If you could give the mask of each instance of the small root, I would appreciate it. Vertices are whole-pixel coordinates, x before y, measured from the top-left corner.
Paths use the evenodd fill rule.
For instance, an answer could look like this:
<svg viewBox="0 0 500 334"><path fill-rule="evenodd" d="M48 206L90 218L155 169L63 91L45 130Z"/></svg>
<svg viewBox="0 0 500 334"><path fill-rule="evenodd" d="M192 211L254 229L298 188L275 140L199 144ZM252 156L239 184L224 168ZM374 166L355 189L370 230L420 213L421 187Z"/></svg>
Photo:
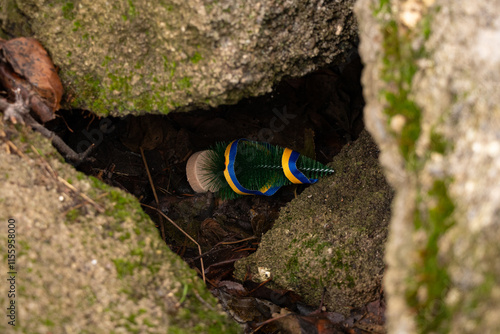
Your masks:
<svg viewBox="0 0 500 334"><path fill-rule="evenodd" d="M7 120L14 124L21 124L29 126L33 129L41 134L45 137L51 140L53 145L63 156L67 160L71 162L75 165L89 160L89 156L95 149L97 145L93 144L85 151L80 153L76 152L71 148L55 133L47 129L30 115L30 110L29 97L26 101L22 98L19 87L14 90L15 96L15 103L9 103L5 98L0 98L0 110L4 110L4 120Z"/></svg>

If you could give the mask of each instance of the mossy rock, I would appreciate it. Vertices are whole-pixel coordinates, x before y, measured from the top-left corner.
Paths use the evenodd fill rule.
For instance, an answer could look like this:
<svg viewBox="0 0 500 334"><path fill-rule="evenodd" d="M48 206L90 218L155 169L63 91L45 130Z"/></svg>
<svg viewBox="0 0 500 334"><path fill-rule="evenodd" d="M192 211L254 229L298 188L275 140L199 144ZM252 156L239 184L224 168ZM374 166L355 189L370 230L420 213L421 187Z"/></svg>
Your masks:
<svg viewBox="0 0 500 334"><path fill-rule="evenodd" d="M464 3L451 0L419 1L397 0L393 1L359 0L356 5L361 37L360 54L365 65L363 76L365 107L365 124L381 149L381 162L388 180L396 192L386 255L387 270L384 279L387 304L388 333L500 333L500 266L499 262L500 184L500 96L498 86L500 81L498 44L500 40L496 22L500 22L500 3L484 0Z"/></svg>
<svg viewBox="0 0 500 334"><path fill-rule="evenodd" d="M15 330L27 333L65 332L98 333L239 333L239 325L229 319L195 273L176 255L172 253L161 239L153 222L145 215L134 197L78 172L64 161L45 138L22 127L6 126L0 121L0 138L4 144L0 152L0 180L2 187L0 198L0 219L6 227L8 220L15 221L15 262L11 268L2 267L4 272L16 271L15 297L0 293L0 303L5 306L15 299L16 313ZM4 318L0 325L0 333L11 333L13 329ZM8 233L0 233L0 243L7 246ZM4 148L10 147L10 155Z"/></svg>
<svg viewBox="0 0 500 334"><path fill-rule="evenodd" d="M289 2L267 0L254 3L242 0L234 1L178 1L168 0L152 2L147 0L124 1L120 0L3 0L0 22L4 35L16 36L31 35L40 40L58 67L66 92L65 107L85 108L102 115L121 115L135 112L166 113L173 109L190 109L202 106L235 103L244 97L267 93L284 75L297 76L303 75L323 65L343 62L357 41L357 24L352 13L354 0L325 2L320 5L305 0Z"/></svg>
<svg viewBox="0 0 500 334"><path fill-rule="evenodd" d="M242 280L249 268L253 278L257 280L266 280L270 274L273 286L297 291L308 304L319 306L324 288L326 292L324 302L329 310L348 314L351 307L361 307L376 297L384 271L384 246L387 235L387 228L390 217L390 204L394 193L386 182L378 162L378 149L368 134L364 131L357 141L346 146L330 165L336 171L333 175L322 179L307 189L296 199L283 208L272 229L263 236L258 251L249 257L236 263L237 275Z"/></svg>

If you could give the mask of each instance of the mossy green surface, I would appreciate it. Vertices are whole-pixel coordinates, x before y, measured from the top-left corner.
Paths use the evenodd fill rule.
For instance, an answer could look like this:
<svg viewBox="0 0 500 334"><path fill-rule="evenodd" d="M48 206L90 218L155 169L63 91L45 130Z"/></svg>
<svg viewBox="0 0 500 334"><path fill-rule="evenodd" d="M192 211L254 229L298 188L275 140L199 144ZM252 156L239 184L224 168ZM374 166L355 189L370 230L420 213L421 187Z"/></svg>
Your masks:
<svg viewBox="0 0 500 334"><path fill-rule="evenodd" d="M167 248L152 221L144 214L135 198L94 178L89 178L75 171L73 167L61 161L59 155L47 140L28 130L7 126L0 122L0 134L4 132L25 156L10 154L1 149L2 185L0 220L14 218L18 224L16 269L18 273L16 304L18 314L16 329L20 332L31 333L68 331L95 333L163 333L167 332L190 333L239 333L239 325L229 319L194 271ZM75 192L60 182L57 176L65 180L71 179ZM78 194L85 194L96 202L97 206L87 201ZM1 294L0 301L3 305L7 303L6 294ZM0 326L0 332L8 332L5 321ZM6 245L6 234L0 234L0 241ZM23 131L23 142L18 131ZM9 178L3 177L8 172Z"/></svg>
<svg viewBox="0 0 500 334"><path fill-rule="evenodd" d="M241 279L245 276L248 266L254 278L259 279L262 269L271 271L273 286L294 290L305 298L305 302L316 306L320 303L323 289L326 289L325 304L329 310L349 314L350 307L361 307L376 297L384 270L383 256L388 224L390 216L390 204L393 193L385 181L378 162L378 150L369 135L365 131L357 141L345 147L329 166L335 170L334 174L324 178L308 188L296 199L283 208L273 228L263 236L259 250L248 258L237 262L237 276Z"/></svg>
<svg viewBox="0 0 500 334"><path fill-rule="evenodd" d="M425 42L431 35L430 24L432 13L426 13L426 17L415 30L405 27L394 12L389 1L381 1L379 9L375 12L375 16L387 18L382 24L383 44L383 69L380 75L381 79L385 81L387 89L381 92L386 98L385 109L389 128L394 115L403 115L405 122L399 133L392 131L398 142L400 152L405 161L405 166L411 177L416 179L418 196L414 214L414 226L417 233L423 233L427 240L423 245L418 245L415 251L419 259L409 274L406 295L408 305L415 310L416 325L420 334L436 331L446 333L449 329L451 312L443 299L450 287L450 278L445 264L439 260L439 241L454 224L452 216L455 206L448 193L450 180L436 179L430 189L418 181L418 176L424 168L430 157L429 153L417 154L417 146L421 135L422 111L415 101L413 94L413 80L418 70L418 61L427 56L423 43L416 44L415 39L420 38ZM442 135L433 128L428 139L430 152L435 152L442 155L447 152L448 144Z"/></svg>
<svg viewBox="0 0 500 334"><path fill-rule="evenodd" d="M417 249L419 259L409 280L406 296L409 306L416 310L417 325L420 333L439 332L448 332L450 328L450 316L452 312L447 304L443 300L451 286L450 277L445 265L439 259L439 245L440 239L455 223L453 216L455 206L448 194L448 186L451 180L435 180L433 186L426 195L425 202L432 203L428 209L415 212L415 226L417 231L421 230L427 234L427 242ZM425 298L420 297L423 293Z"/></svg>
<svg viewBox="0 0 500 334"><path fill-rule="evenodd" d="M415 74L418 68L416 64L417 60L423 57L425 50L422 46L416 49L412 42L411 30L401 28L394 17L389 1L381 1L380 6L374 14L378 17L389 17L391 18L382 24L383 41L382 46L384 51L383 56L383 62L384 66L382 70L381 79L388 83L388 89L381 92L387 103L384 111L388 116L387 120L389 125L394 116L399 115L403 116L405 121L404 125L400 132L395 134L398 139L400 151L410 168L416 168L415 146L421 132L421 111L411 95L412 82Z"/></svg>
<svg viewBox="0 0 500 334"><path fill-rule="evenodd" d="M406 168L414 182L407 182L416 185L417 199L414 214L415 235L419 237L420 242L415 247L414 251L418 261L411 266L407 278L406 301L414 313L417 331L421 333L453 331L457 326L454 322L458 319L474 318L475 327L484 328L485 324L478 320L476 311L466 305L472 305L477 298L476 294L484 296L484 291L492 291L494 285L490 279L493 268L479 270L485 275L482 279L477 278L476 287L466 296L457 297L456 281L467 280L455 268L457 259L447 254L454 243L459 241L456 230L463 230L463 226L469 224L463 212L470 202L464 203L461 198L463 191L454 193L449 190L459 188L456 170L449 172L447 166L439 166L443 161L452 160L457 148L457 142L461 142L461 148L467 147L459 130L455 128L457 121L446 108L437 112L432 104L429 105L429 96L440 96L435 91L428 93L422 83L435 80L436 74L416 64L437 61L421 47L416 47L432 37L432 20L441 7L437 6L426 11L419 25L412 30L397 22L399 29L391 32L393 38L397 37L399 45L406 45L407 49L412 48L413 53L406 53L402 60L415 68L415 75L419 71L419 86L417 90L411 82L407 100L417 100L426 106L427 110L420 108L421 117L419 126L426 130L413 140L414 154L410 156L401 151L407 162ZM461 99L471 95L467 92L460 97L453 94L449 102L462 106ZM475 128L477 120L475 119L461 131L465 132ZM393 48L384 48L385 56L393 54ZM474 233L467 233L470 239L475 239L480 237ZM446 101L446 88L442 92L440 99ZM458 300L462 298L466 303L452 302L453 296ZM470 152L460 152L460 157L469 156ZM388 87L394 87L394 81L387 80ZM474 111L470 113L480 117L481 112ZM485 144L473 143L475 148ZM430 77L424 78L427 72L431 73ZM448 78L447 86L454 79ZM459 172L459 178L463 179L463 173ZM441 69L449 64L440 64ZM476 182L466 181L469 185ZM404 137L404 130L400 135ZM386 66L392 66L386 62Z"/></svg>
<svg viewBox="0 0 500 334"><path fill-rule="evenodd" d="M396 191L386 257L388 268L384 279L387 303L388 332L427 333L495 333L500 331L500 292L499 239L500 206L498 201L500 172L498 134L500 96L498 92L498 57L494 52L491 24L485 19L485 15L498 20L499 3L483 0L463 4L452 0L424 1L358 0L356 10L360 24L361 37L360 52L365 63L363 78L367 107L365 111L366 124L383 151L381 156L386 175ZM404 128L413 124L419 136L406 136ZM409 118L407 104L416 106L413 120ZM387 92L393 93L386 100Z"/></svg>
<svg viewBox="0 0 500 334"><path fill-rule="evenodd" d="M15 36L34 36L44 45L58 68L66 94L62 104L66 107L89 109L100 115L121 115L136 112L167 113L174 109L185 110L202 106L235 103L244 97L267 93L285 75L296 76L303 75L321 65L344 61L347 52L357 41L356 26L351 7L353 0L325 3L319 12L314 4L303 1L282 4L269 0L261 2L259 6L240 0L233 3L213 2L209 5L193 0L181 2L168 0L153 2L145 0L124 1L120 0L23 0L4 0L7 8L0 28ZM293 31L289 30L290 22L295 22Z"/></svg>

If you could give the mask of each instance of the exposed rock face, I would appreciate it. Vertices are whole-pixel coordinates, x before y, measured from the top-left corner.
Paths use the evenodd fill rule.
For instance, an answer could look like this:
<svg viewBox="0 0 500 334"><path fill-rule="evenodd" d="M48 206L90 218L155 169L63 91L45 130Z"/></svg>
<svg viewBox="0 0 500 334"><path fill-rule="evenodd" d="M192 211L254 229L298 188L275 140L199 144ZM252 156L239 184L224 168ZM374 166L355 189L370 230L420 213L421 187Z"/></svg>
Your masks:
<svg viewBox="0 0 500 334"><path fill-rule="evenodd" d="M348 315L352 307L361 307L377 298L384 270L383 257L388 225L390 218L390 205L393 193L386 181L377 160L379 151L368 133L364 131L356 142L345 146L330 165L336 172L331 176L322 179L307 189L296 199L283 208L273 228L263 236L258 251L247 258L236 262L237 274L242 280L249 268L254 279L263 281L273 277L272 283L282 288L293 290L303 296L306 303L318 306L325 288L324 302L328 309Z"/></svg>
<svg viewBox="0 0 500 334"><path fill-rule="evenodd" d="M300 76L325 64L342 62L357 39L357 27L352 10L354 0L332 1L279 1L269 0L255 1L237 0L212 1L188 0L151 1L93 0L68 1L50 0L3 0L2 29L12 35L34 35L50 53L55 64L60 67L62 80L67 92L67 103L74 107L84 107L100 114L115 114L136 111L165 113L177 107L191 108L195 106L234 103L243 97L265 93L285 75Z"/></svg>
<svg viewBox="0 0 500 334"><path fill-rule="evenodd" d="M20 137L13 125L6 127L0 120L0 185L0 219L3 227L0 236L2 256L6 256L7 239L14 240L15 259L12 268L7 268L7 259L1 263L2 272L16 271L13 296L5 290L0 295L0 303L5 308L15 300L15 329L27 333L75 333L79 332L100 333L157 333L178 332L201 333L238 333L240 326L230 321L195 273L176 255L171 252L159 236L153 222L142 212L136 199L95 179L88 178L63 162L47 139L23 129ZM14 328L6 322L12 320L4 316L0 324L0 333L12 333ZM7 232L8 222L13 222L15 231ZM6 147L10 148L11 154L7 153ZM3 280L2 289L7 286Z"/></svg>
<svg viewBox="0 0 500 334"><path fill-rule="evenodd" d="M367 105L365 109L365 123L381 148L381 160L390 183L396 190L386 261L388 268L385 278L385 290L388 302L388 328L391 333L439 332L462 333L495 333L500 331L500 227L500 91L497 86L500 81L500 3L482 0L473 2L447 0L425 1L389 1L359 0L356 10L360 24L361 54L366 65L363 76Z"/></svg>

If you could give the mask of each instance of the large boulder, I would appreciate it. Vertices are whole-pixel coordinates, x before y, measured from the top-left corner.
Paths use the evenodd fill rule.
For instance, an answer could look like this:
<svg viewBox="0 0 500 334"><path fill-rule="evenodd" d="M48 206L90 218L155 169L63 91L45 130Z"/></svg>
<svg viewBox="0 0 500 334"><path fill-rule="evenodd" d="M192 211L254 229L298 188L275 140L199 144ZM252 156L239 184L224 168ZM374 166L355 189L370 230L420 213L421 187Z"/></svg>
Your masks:
<svg viewBox="0 0 500 334"><path fill-rule="evenodd" d="M257 252L236 263L237 275L241 280L249 274L255 281L264 281L273 278L271 284L276 287L295 291L301 295L306 303L318 306L322 300L329 310L349 315L351 309L363 306L379 297L384 268L383 256L390 216L390 204L394 193L387 183L378 162L379 151L369 134L365 130L354 143L345 146L341 152L335 157L330 165L335 171L333 175L322 179L307 189L283 208L272 229L263 236Z"/></svg>
<svg viewBox="0 0 500 334"><path fill-rule="evenodd" d="M163 1L81 0L77 1L43 0L1 0L1 27L8 36L34 35L49 52L60 73L66 92L66 106L87 108L100 114L121 114L136 111L165 113L177 107L187 109L199 106L235 103L243 97L265 93L285 75L298 76L303 75L323 65L342 62L357 40L357 25L352 12L354 0L330 1L255 1L237 0L224 1L174 0Z"/></svg>
<svg viewBox="0 0 500 334"><path fill-rule="evenodd" d="M384 280L388 306L388 328L390 333L440 332L461 333L496 333L500 332L500 215L500 93L498 86L500 80L500 3L486 0L470 1L443 0L429 1L391 1L359 0L356 10L360 24L361 56L366 65L363 76L364 91L366 99L365 116L366 125L381 148L381 161L388 179L396 191L386 256L388 268Z"/></svg>
<svg viewBox="0 0 500 334"><path fill-rule="evenodd" d="M166 246L153 223L142 211L136 199L120 190L106 185L96 179L85 176L63 161L48 140L21 127L20 133L12 126L5 126L0 120L0 185L0 220L3 226L0 241L4 258L2 262L3 279L0 300L4 314L0 326L0 332L51 333L238 333L240 327L228 318L193 270Z"/></svg>

